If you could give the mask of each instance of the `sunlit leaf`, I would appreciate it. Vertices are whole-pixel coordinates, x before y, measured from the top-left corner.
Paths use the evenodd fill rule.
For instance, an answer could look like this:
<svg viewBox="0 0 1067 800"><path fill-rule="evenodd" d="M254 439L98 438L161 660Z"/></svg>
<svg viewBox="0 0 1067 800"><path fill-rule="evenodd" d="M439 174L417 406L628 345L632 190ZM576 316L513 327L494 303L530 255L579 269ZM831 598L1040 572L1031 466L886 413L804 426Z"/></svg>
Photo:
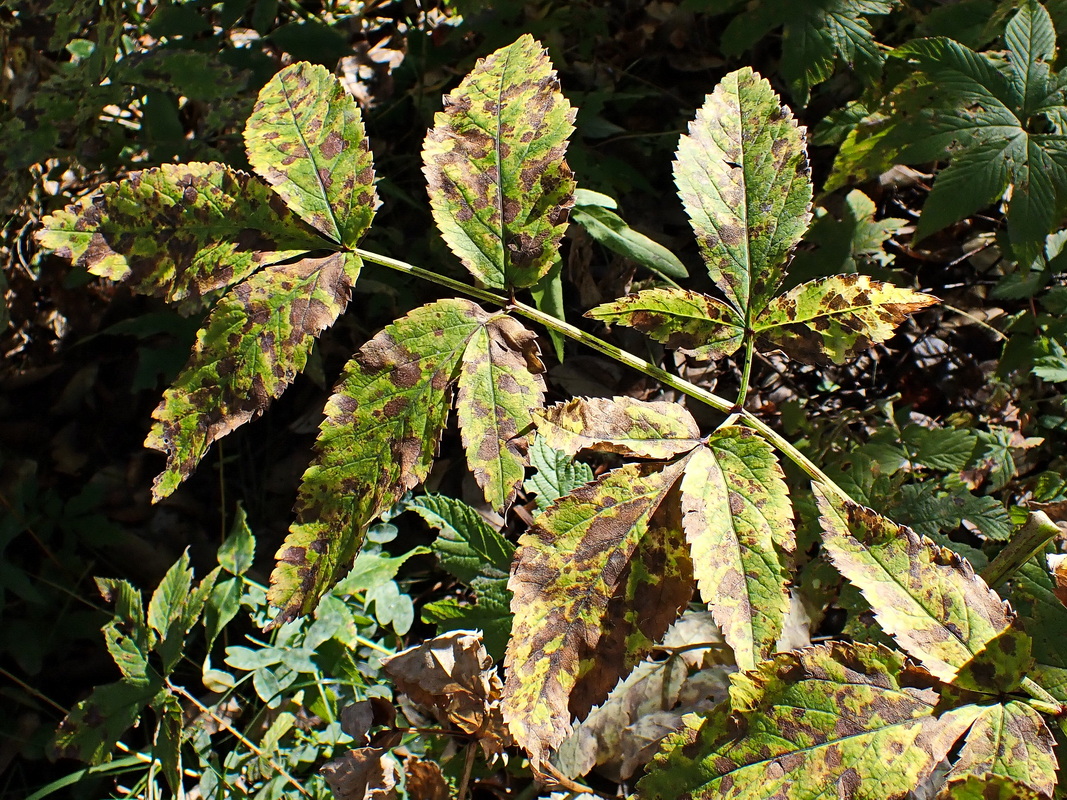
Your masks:
<svg viewBox="0 0 1067 800"><path fill-rule="evenodd" d="M679 144L675 167L675 179L709 272L746 324L756 317L780 285L789 252L800 239L809 222L812 191L802 130L765 80L748 68L727 74L708 98Z"/></svg>
<svg viewBox="0 0 1067 800"><path fill-rule="evenodd" d="M558 260L557 245L565 230L575 184L564 157L575 113L562 94L543 45L525 34L514 43L479 61L475 68L445 100L445 110L436 114L434 127L427 135L423 154L433 216L447 244L476 278L493 288L532 287Z"/></svg>
<svg viewBox="0 0 1067 800"><path fill-rule="evenodd" d="M673 288L656 288L639 292L598 306L587 312L586 316L612 324L620 324L635 328L668 347L699 359L716 359L731 355L742 343L744 335L744 322L730 306L706 295L688 290Z"/></svg>
<svg viewBox="0 0 1067 800"><path fill-rule="evenodd" d="M535 435L529 449L530 462L536 471L525 481L526 491L536 493L537 508L542 511L561 497L593 479L592 469L583 462L574 460L570 455L548 444L543 435Z"/></svg>
<svg viewBox="0 0 1067 800"><path fill-rule="evenodd" d="M765 345L781 348L793 358L805 363L843 363L893 335L897 327L909 314L937 302L936 298L873 280L863 274L837 275L803 284L773 299L753 325Z"/></svg>
<svg viewBox="0 0 1067 800"><path fill-rule="evenodd" d="M253 167L303 220L336 243L350 248L354 247L370 225L377 202L374 189L372 161L358 105L344 90L339 80L324 67L301 62L282 69L261 90L244 132L249 161Z"/></svg>

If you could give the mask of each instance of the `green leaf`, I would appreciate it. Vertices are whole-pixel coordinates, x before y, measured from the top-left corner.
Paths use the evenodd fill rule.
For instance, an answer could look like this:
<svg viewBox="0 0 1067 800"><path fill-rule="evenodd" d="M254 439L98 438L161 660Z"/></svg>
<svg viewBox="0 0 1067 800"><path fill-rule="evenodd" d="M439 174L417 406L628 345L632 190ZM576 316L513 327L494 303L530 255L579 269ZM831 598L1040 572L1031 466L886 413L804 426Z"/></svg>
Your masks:
<svg viewBox="0 0 1067 800"><path fill-rule="evenodd" d="M536 519L533 528L521 538L509 585L513 592L512 609L515 617L505 663L507 674L503 702L504 717L516 741L530 754L531 763L537 765L568 735L572 715L581 718L632 668L665 632L692 595L692 567L681 533L677 503L664 502L681 475L682 463L667 465L633 464L620 468L562 498Z"/></svg>
<svg viewBox="0 0 1067 800"><path fill-rule="evenodd" d="M98 276L127 282L135 292L162 297L188 312L203 307L211 293L236 284L264 265L280 262L323 247L326 243L305 227L266 186L250 176L218 163L192 163L134 172L121 182L105 184L94 197L88 197L45 218L36 236L41 246Z"/></svg>
<svg viewBox="0 0 1067 800"><path fill-rule="evenodd" d="M561 93L547 53L531 36L527 35L478 62L475 68L445 100L445 110L436 114L434 128L427 134L423 155L433 216L448 246L476 278L492 288L512 289L532 286L556 264L558 243L565 230L575 184L564 157L575 113Z"/></svg>
<svg viewBox="0 0 1067 800"><path fill-rule="evenodd" d="M865 275L853 274L836 276L803 284L773 299L753 325L765 346L781 348L792 358L808 364L834 363L841 364L893 335L897 326L911 313L937 302L936 298L872 280Z"/></svg>
<svg viewBox="0 0 1067 800"><path fill-rule="evenodd" d="M339 245L353 249L371 223L377 203L372 160L358 105L344 90L339 80L325 68L303 62L286 67L275 75L261 90L244 132L249 162L301 219Z"/></svg>
<svg viewBox="0 0 1067 800"><path fill-rule="evenodd" d="M643 800L673 800L678 797L737 800L777 797L805 800L834 796L870 800L899 800L926 778L977 714L967 709L933 717L937 694L927 688L930 676L908 665L903 655L876 646L836 643L776 655L753 671L734 676L728 701L706 716L686 715L681 732L669 736L638 786L637 796Z"/></svg>
<svg viewBox="0 0 1067 800"><path fill-rule="evenodd" d="M823 546L837 569L864 594L882 628L909 654L940 679L951 684L960 669L1012 623L1014 614L994 591L990 589L965 560L864 507L830 497L820 484L814 484L823 533Z"/></svg>
<svg viewBox="0 0 1067 800"><path fill-rule="evenodd" d="M155 421L145 446L167 452L167 467L154 483L153 496L157 501L171 494L194 469L213 442L261 414L272 400L280 395L304 368L317 336L334 322L345 307L363 262L352 253L337 253L321 258L305 258L262 269L224 295L209 315L197 338L188 362L153 414Z"/></svg>
<svg viewBox="0 0 1067 800"><path fill-rule="evenodd" d="M557 500L580 486L593 480L593 471L587 464L573 459L570 455L549 445L544 436L536 435L531 442L529 453L531 464L536 470L525 482L525 491L535 493L538 510L542 511Z"/></svg>
<svg viewBox="0 0 1067 800"><path fill-rule="evenodd" d="M1018 11L1009 22L1005 31L1004 40L1009 52L1008 60L1010 68L1013 93L1019 100L1024 113L1036 110L1048 99L1049 91L1050 67L1056 56L1056 35L1050 15L1044 6L1034 0L1026 0L1019 4Z"/></svg>
<svg viewBox="0 0 1067 800"><path fill-rule="evenodd" d="M108 651L127 682L145 686L150 682L152 674L148 661L149 651L158 639L146 626L142 594L127 581L97 578L96 583L104 599L115 604L115 618L102 629Z"/></svg>
<svg viewBox="0 0 1067 800"><path fill-rule="evenodd" d="M674 171L678 189L711 276L747 324L762 310L783 280L786 258L809 224L812 191L802 130L766 81L748 68L728 74L708 97L679 144Z"/></svg>
<svg viewBox="0 0 1067 800"><path fill-rule="evenodd" d="M667 459L692 449L699 444L699 428L688 411L678 404L661 401L647 402L623 396L614 398L577 398L557 404L543 411L535 418L538 430L548 446L572 455L587 449L645 458Z"/></svg>
<svg viewBox="0 0 1067 800"><path fill-rule="evenodd" d="M458 381L457 411L468 463L489 504L499 512L511 503L525 476L528 443L526 434L531 425L533 411L544 406L544 381L528 367L542 370L535 334L510 317L498 314L471 336L463 355L463 362Z"/></svg>
<svg viewBox="0 0 1067 800"><path fill-rule="evenodd" d="M699 590L732 650L739 669L751 669L774 651L790 607L789 593L786 588L792 572L792 558L795 547L792 510L784 477L771 448L764 439L744 427L721 428L690 456L681 482L683 525L690 547Z"/></svg>
<svg viewBox="0 0 1067 800"><path fill-rule="evenodd" d="M509 572L515 549L501 534L488 525L476 510L460 500L442 495L425 495L413 499L406 506L420 515L429 525L440 532L432 547L443 568L468 585L479 576L501 578L506 577Z"/></svg>
<svg viewBox="0 0 1067 800"><path fill-rule="evenodd" d="M156 678L147 683L118 682L95 687L88 698L77 703L59 725L52 742L51 753L58 758L75 758L94 765L110 761L116 744L127 731L137 723L144 709L160 691L161 682Z"/></svg>
<svg viewBox="0 0 1067 800"><path fill-rule="evenodd" d="M946 789L955 798L954 787L970 777L986 780L1008 780L1021 785L1036 795L1051 797L1056 786L1057 761L1053 751L1054 741L1051 733L1040 715L1026 704L1016 701L1011 701L1004 704L987 705L968 731L958 758L947 777Z"/></svg>
<svg viewBox="0 0 1067 800"><path fill-rule="evenodd" d="M735 56L750 48L773 29L782 26L782 55L780 69L798 102L806 104L811 87L828 79L838 65L845 65L869 85L878 76L883 59L867 16L889 14L900 3L877 0L804 0L800 2L785 0L764 0L735 17L722 35L723 55Z"/></svg>
<svg viewBox="0 0 1067 800"><path fill-rule="evenodd" d="M654 288L626 296L615 301L602 304L586 312L585 316L603 321L609 324L620 324L635 328L668 347L699 359L716 359L729 356L739 348L744 338L744 323L731 306L701 293L677 288Z"/></svg>
<svg viewBox="0 0 1067 800"><path fill-rule="evenodd" d="M599 205L577 205L571 215L571 220L582 226L592 238L610 250L643 266L655 273L679 280L689 277L685 267L671 251L650 238L632 229L620 216L609 209Z"/></svg>
<svg viewBox="0 0 1067 800"><path fill-rule="evenodd" d="M247 516L243 506L239 504L236 511L230 533L219 548L217 557L219 565L232 575L239 576L245 574L252 565L255 553L255 539L247 522Z"/></svg>
<svg viewBox="0 0 1067 800"><path fill-rule="evenodd" d="M166 636L172 625L183 620L191 593L193 573L190 564L188 552L184 552L180 558L167 572L153 593L148 607L147 622L162 638Z"/></svg>
<svg viewBox="0 0 1067 800"><path fill-rule="evenodd" d="M474 592L476 602L472 605L463 603L451 597L426 604L422 609L422 618L424 622L435 624L439 633L457 630L481 630L486 650L495 662L503 658L512 628L512 616L510 608L512 593L507 589L507 579L475 578L470 585Z"/></svg>

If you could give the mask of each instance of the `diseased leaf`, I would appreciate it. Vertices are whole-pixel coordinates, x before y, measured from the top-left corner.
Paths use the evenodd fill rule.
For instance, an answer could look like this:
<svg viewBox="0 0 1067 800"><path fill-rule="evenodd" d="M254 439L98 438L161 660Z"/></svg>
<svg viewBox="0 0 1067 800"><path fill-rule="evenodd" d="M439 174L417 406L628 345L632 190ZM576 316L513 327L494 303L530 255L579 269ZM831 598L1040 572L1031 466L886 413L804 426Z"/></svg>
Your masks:
<svg viewBox="0 0 1067 800"><path fill-rule="evenodd" d="M1051 798L1056 784L1057 761L1053 752L1054 740L1041 715L1024 703L1011 701L1004 704L986 705L967 733L958 759L947 776L946 786L939 797L958 797L956 786L971 777L989 781L1006 780L1022 786L1037 796Z"/></svg>
<svg viewBox="0 0 1067 800"><path fill-rule="evenodd" d="M697 582L702 597L708 604L741 670L751 669L773 652L791 605L787 586L795 543L791 506L783 474L768 443L747 428L731 427L717 430L702 448L695 450L689 458L681 484L683 525L691 550Z"/></svg>
<svg viewBox="0 0 1067 800"><path fill-rule="evenodd" d="M552 406L535 417L538 430L547 445L572 455L586 449L638 457L666 459L690 450L698 444L699 428L688 411L678 404L660 401L646 402L623 396L614 398L577 398Z"/></svg>
<svg viewBox="0 0 1067 800"><path fill-rule="evenodd" d="M735 800L774 797L803 800L834 796L865 800L899 800L930 773L976 716L975 706L933 717L937 694L927 688L930 676L907 665L904 656L876 646L836 643L776 655L753 671L735 676L728 701L706 716L685 716L683 731L669 736L638 788L639 799L674 800L679 797Z"/></svg>
<svg viewBox="0 0 1067 800"><path fill-rule="evenodd" d="M162 681L157 677L146 683L118 682L95 687L89 697L77 703L59 724L50 749L55 758L74 758L93 764L99 764L110 760L115 749L115 745L128 730L136 724L144 710L162 688Z"/></svg>
<svg viewBox="0 0 1067 800"><path fill-rule="evenodd" d="M832 499L820 484L813 484L823 531L823 545L836 568L864 594L882 628L891 635L904 650L944 682L952 683L960 669L1012 623L1014 614L961 557L855 503Z"/></svg>
<svg viewBox="0 0 1067 800"><path fill-rule="evenodd" d="M660 516L655 516L681 475L683 464L661 465L629 464L564 497L538 517L532 530L521 538L509 585L514 594L512 605L515 619L506 659L507 678L503 699L504 716L516 741L525 748L536 766L568 735L571 716L583 717L665 632L692 594L692 566L681 535L676 503L667 503Z"/></svg>
<svg viewBox="0 0 1067 800"><path fill-rule="evenodd" d="M471 302L456 299L439 301L419 308L388 326L364 346L345 368L345 375L328 402L316 447L318 456L305 473L296 504L297 519L277 555L278 562L271 579L270 602L280 609L279 622L307 613L335 579L337 571L349 564L359 550L367 524L427 476L451 402L451 388L470 337L485 324L487 314Z"/></svg>
<svg viewBox="0 0 1067 800"><path fill-rule="evenodd" d="M250 164L304 221L342 247L353 248L370 225L377 205L372 161L358 105L344 90L339 80L324 67L303 62L283 68L261 90L245 129L244 135Z"/></svg>
<svg viewBox="0 0 1067 800"><path fill-rule="evenodd" d="M803 131L766 81L748 68L727 74L706 101L680 142L674 169L676 183L710 274L747 325L761 311L781 283L788 254L808 227L812 194Z"/></svg>
<svg viewBox="0 0 1067 800"><path fill-rule="evenodd" d="M1024 785L1003 777L987 775L980 776L968 775L959 781L948 786L937 796L937 800L1041 800L1042 796Z"/></svg>
<svg viewBox="0 0 1067 800"><path fill-rule="evenodd" d="M419 706L447 726L454 727L476 738L487 757L499 756L512 742L501 714L500 701L502 686L492 660L488 655L478 636L466 631L454 631L425 641L418 645L383 659L382 668L400 690Z"/></svg>
<svg viewBox="0 0 1067 800"><path fill-rule="evenodd" d="M326 242L309 230L269 188L247 174L218 163L188 163L133 172L122 182L106 184L95 194L45 218L36 236L40 244L96 275L118 281L125 280L135 292L164 298L188 313L204 306L210 293L234 285L264 265L280 262L326 246Z"/></svg>
<svg viewBox="0 0 1067 800"><path fill-rule="evenodd" d="M833 363L842 364L875 344L888 340L908 314L937 302L936 298L873 280L863 274L837 275L803 284L773 299L753 325L765 346L780 347L792 358L808 364Z"/></svg>
<svg viewBox="0 0 1067 800"><path fill-rule="evenodd" d="M345 310L362 261L353 253L337 253L321 258L308 258L264 268L225 294L212 310L198 336L188 363L152 414L156 421L144 445L167 453L167 468L155 481L152 497L157 501L171 494L183 480L190 475L213 442L261 414L273 399L279 397L305 366L315 340Z"/></svg>
<svg viewBox="0 0 1067 800"><path fill-rule="evenodd" d="M675 288L656 288L642 291L596 307L584 315L611 324L620 324L635 328L668 347L699 359L716 359L729 356L739 348L744 338L744 322L730 306L706 295L688 290Z"/></svg>
<svg viewBox="0 0 1067 800"><path fill-rule="evenodd" d="M463 356L463 363L458 382L457 411L468 463L489 504L499 512L511 503L525 475L528 443L527 435L532 419L532 412L544 405L544 380L527 368L529 363L541 369L535 334L510 317L500 315L493 318L471 337Z"/></svg>
<svg viewBox="0 0 1067 800"><path fill-rule="evenodd" d="M575 113L560 91L553 68L541 44L525 34L514 43L479 61L475 68L445 100L445 110L436 114L434 128L427 134L423 155L433 216L448 246L478 280L493 288L519 288L533 286L558 260L557 245L565 230L575 184L564 157Z"/></svg>
<svg viewBox="0 0 1067 800"><path fill-rule="evenodd" d="M592 470L587 464L575 460L569 455L547 444L544 436L535 435L530 446L529 453L531 464L536 470L525 482L526 491L536 493L537 508L542 511L561 497L569 493L578 487L593 480Z"/></svg>

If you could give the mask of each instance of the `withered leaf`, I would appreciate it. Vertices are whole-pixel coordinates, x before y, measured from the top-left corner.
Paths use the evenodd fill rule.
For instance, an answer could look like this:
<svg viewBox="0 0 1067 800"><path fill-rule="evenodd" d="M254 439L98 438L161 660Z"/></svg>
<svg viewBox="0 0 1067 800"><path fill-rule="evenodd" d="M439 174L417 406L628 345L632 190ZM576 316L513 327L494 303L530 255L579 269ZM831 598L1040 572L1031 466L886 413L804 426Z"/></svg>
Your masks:
<svg viewBox="0 0 1067 800"><path fill-rule="evenodd" d="M341 758L326 763L320 770L336 800L396 800L400 797L396 786L400 773L399 767L386 748L365 747L351 750Z"/></svg>

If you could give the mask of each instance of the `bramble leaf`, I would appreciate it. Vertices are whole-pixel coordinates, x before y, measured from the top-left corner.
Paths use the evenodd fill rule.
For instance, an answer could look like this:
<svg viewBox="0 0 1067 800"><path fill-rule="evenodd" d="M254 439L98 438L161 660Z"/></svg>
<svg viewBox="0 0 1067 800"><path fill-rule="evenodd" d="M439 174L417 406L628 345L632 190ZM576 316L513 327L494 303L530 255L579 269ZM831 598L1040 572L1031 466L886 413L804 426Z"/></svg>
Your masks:
<svg viewBox="0 0 1067 800"><path fill-rule="evenodd" d="M831 498L819 483L814 485L823 533L823 545L835 567L863 593L880 625L904 650L944 682L952 683L961 669L1012 623L1015 615L962 557L855 503Z"/></svg>
<svg viewBox="0 0 1067 800"><path fill-rule="evenodd" d="M832 362L842 364L870 347L891 337L906 315L937 302L936 298L873 280L863 274L837 275L803 284L773 299L752 326L768 346L782 348L789 356L804 363L813 364Z"/></svg>
<svg viewBox="0 0 1067 800"><path fill-rule="evenodd" d="M731 306L701 293L677 288L654 288L626 296L597 306L584 315L611 324L620 324L635 328L668 347L699 359L715 359L729 356L740 347L744 336L744 322Z"/></svg>
<svg viewBox="0 0 1067 800"><path fill-rule="evenodd" d="M264 265L278 263L328 245L304 225L270 189L251 176L217 163L188 163L133 172L122 182L106 184L95 194L45 218L36 236L40 244L96 275L118 281L125 280L135 292L164 298L186 313L202 308L212 292L234 285Z"/></svg>
<svg viewBox="0 0 1067 800"><path fill-rule="evenodd" d="M345 375L328 403L316 447L318 455L303 477L296 505L297 519L278 553L269 596L271 604L281 609L277 624L309 611L335 578L338 570L350 563L360 548L367 525L426 478L448 415L455 381L461 382L460 420L469 426L473 412L463 408L462 385L465 359L472 355L484 358L480 348L471 349L471 342L482 335L498 351L515 348L510 355L499 352L493 357L513 365L509 379L518 384L517 370L540 367L522 334L526 331L505 316L489 314L471 301L450 298L426 305L397 320L364 345L346 367ZM540 393L514 393L530 402L523 421L521 404L502 397L510 405L498 412L495 401L489 415L521 430L531 426L533 413L541 403ZM502 441L484 435L483 446L507 450L506 458L523 459L524 447L514 439ZM502 377L496 392L509 391ZM477 472L481 464L475 459L470 466Z"/></svg>
<svg viewBox="0 0 1067 800"><path fill-rule="evenodd" d="M868 84L872 83L880 71L883 59L866 16L887 15L899 4L896 0L806 0L799 2L788 0L764 0L757 5L736 16L723 33L722 50L724 55L735 56L750 48L774 28L782 27L782 55L780 69L798 102L806 105L811 87L828 79L838 64L845 64Z"/></svg>
<svg viewBox="0 0 1067 800"><path fill-rule="evenodd" d="M261 90L244 132L249 163L303 220L339 245L353 249L371 223L377 203L372 160L358 105L344 90L339 80L324 67L303 62L283 68Z"/></svg>
<svg viewBox="0 0 1067 800"><path fill-rule="evenodd" d="M747 68L726 75L709 96L680 142L674 167L676 183L710 274L746 324L757 316L781 283L788 254L801 237L810 221L812 191L802 129L763 78Z"/></svg>
<svg viewBox="0 0 1067 800"><path fill-rule="evenodd" d="M580 486L593 480L593 474L591 468L583 462L574 460L570 455L548 444L544 436L535 435L528 450L531 464L536 470L525 482L526 491L536 493L537 508L542 511L557 500Z"/></svg>
<svg viewBox="0 0 1067 800"><path fill-rule="evenodd" d="M596 482L578 488L537 517L532 530L521 538L510 581L515 617L505 663L508 675L503 696L504 716L517 742L526 749L536 766L568 735L571 716L583 717L637 663L667 629L692 595L692 566L681 535L677 503L664 502L681 475L682 463L668 465L630 464L609 473Z"/></svg>
<svg viewBox="0 0 1067 800"><path fill-rule="evenodd" d="M144 445L167 453L167 469L154 481L153 496L157 501L171 494L183 480L190 475L213 442L262 413L272 400L280 396L305 366L315 340L344 311L361 267L361 260L353 253L337 253L321 258L304 258L262 269L224 295L211 312L198 335L189 360L152 415L156 421Z"/></svg>
<svg viewBox="0 0 1067 800"><path fill-rule="evenodd" d="M435 124L426 137L423 156L433 216L448 246L475 277L490 287L511 289L533 286L558 260L557 245L565 230L575 184L564 157L575 113L561 93L553 68L542 46L529 35L523 35L514 43L479 61L475 68L445 100L445 109L435 115Z"/></svg>
<svg viewBox="0 0 1067 800"><path fill-rule="evenodd" d="M791 506L784 477L771 448L764 439L745 427L721 428L690 456L681 482L683 525L691 550L697 584L741 670L751 669L773 652L791 605L787 588L795 542Z"/></svg>
<svg viewBox="0 0 1067 800"><path fill-rule="evenodd" d="M645 800L673 800L678 797L737 800L777 797L806 800L829 796L887 800L901 799L932 771L977 714L974 706L933 717L937 694L928 689L929 675L908 665L903 655L878 646L836 643L776 655L750 672L735 675L728 700L706 716L693 714L683 718L684 730L669 736L638 786L637 796Z"/></svg>
<svg viewBox="0 0 1067 800"><path fill-rule="evenodd" d="M552 406L535 417L538 431L547 445L572 455L584 449L647 458L667 459L692 449L699 444L699 428L688 411L678 404L660 401L646 402L623 396L614 398L577 398Z"/></svg>
<svg viewBox="0 0 1067 800"><path fill-rule="evenodd" d="M463 355L463 363L458 382L457 411L468 463L489 504L499 512L510 504L524 479L528 444L526 433L531 421L531 411L544 405L544 380L527 367L542 370L535 335L509 316L498 315L472 335Z"/></svg>
<svg viewBox="0 0 1067 800"><path fill-rule="evenodd" d="M1052 797L1056 782L1057 761L1053 752L1054 740L1041 715L1024 703L1011 701L1004 704L996 704L984 707L966 735L959 757L947 777L944 795L957 798L956 785L972 777L984 780L1006 780L1021 785L1037 796Z"/></svg>
<svg viewBox="0 0 1067 800"><path fill-rule="evenodd" d="M468 583L480 576L505 578L509 573L515 547L485 522L475 509L459 500L448 496L428 494L412 499L406 506L420 515L430 526L439 531L438 537L431 547L445 569L460 580Z"/></svg>

